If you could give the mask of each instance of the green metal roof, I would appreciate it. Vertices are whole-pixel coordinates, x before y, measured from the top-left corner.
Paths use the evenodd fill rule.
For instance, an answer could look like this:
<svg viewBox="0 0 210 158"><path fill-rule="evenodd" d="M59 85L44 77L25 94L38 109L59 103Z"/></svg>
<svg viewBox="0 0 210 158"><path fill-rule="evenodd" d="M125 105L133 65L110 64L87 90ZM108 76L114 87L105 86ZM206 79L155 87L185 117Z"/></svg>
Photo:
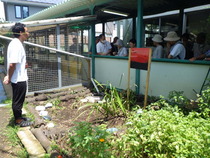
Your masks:
<svg viewBox="0 0 210 158"><path fill-rule="evenodd" d="M91 13L91 8L94 8L95 12L97 16L97 22L102 22L118 20L126 17L124 17L108 14L102 12L102 9L109 9L121 12L128 13L130 18L131 17L136 17L137 11L137 0L67 0L61 3L50 7L42 11L27 18L22 20L22 22L26 21L30 21L48 19L54 18L69 17L79 16L90 15ZM166 12L167 11L177 10L187 8L203 5L209 4L209 0L144 0L143 3L144 4L143 9L143 14L145 15L149 15Z"/></svg>

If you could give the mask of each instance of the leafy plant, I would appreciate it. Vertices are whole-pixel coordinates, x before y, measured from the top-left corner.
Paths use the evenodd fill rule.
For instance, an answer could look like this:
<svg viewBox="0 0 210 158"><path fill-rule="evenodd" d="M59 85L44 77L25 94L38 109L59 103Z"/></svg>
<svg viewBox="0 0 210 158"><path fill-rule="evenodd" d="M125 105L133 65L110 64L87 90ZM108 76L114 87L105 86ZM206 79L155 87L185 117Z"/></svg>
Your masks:
<svg viewBox="0 0 210 158"><path fill-rule="evenodd" d="M88 107L92 109L89 114L89 116L94 112L98 112L100 113L107 118L110 117L115 117L119 116L126 117L128 114L129 109L130 111L130 105L132 105L132 106L136 104L136 97L135 93L131 91L131 94L128 100L127 97L127 93L124 93L127 91L120 91L116 88L110 84L107 86L106 87L96 81L95 81L101 89L101 92L103 89L103 95L104 93L103 99L101 103L89 103L82 106L78 109L80 110L84 109ZM86 112L84 110L82 114Z"/></svg>
<svg viewBox="0 0 210 158"><path fill-rule="evenodd" d="M183 157L188 158L206 157L210 157L210 153L209 152L210 148L209 143L210 145L210 124L209 119L207 120L200 118L193 119L191 115L185 116L179 112L170 113L172 112L165 110L160 110L156 111L152 110L150 111L144 111L139 115L134 114L128 121L130 122L126 131L118 138L113 139L112 142L113 150L112 150L117 157L138 158L149 157L162 158Z"/></svg>
<svg viewBox="0 0 210 158"><path fill-rule="evenodd" d="M54 99L52 102L53 106L59 109L63 108L60 106L59 106L61 102L62 101L58 99Z"/></svg>
<svg viewBox="0 0 210 158"><path fill-rule="evenodd" d="M201 96L198 96L197 102L199 107L200 112L202 117L207 118L209 118L210 114L210 87L209 87L205 90L203 90Z"/></svg>
<svg viewBox="0 0 210 158"><path fill-rule="evenodd" d="M69 135L70 140L69 141L70 147L72 150L72 155L73 157L92 158L110 158L110 154L109 149L110 145L108 140L107 138L109 134L104 130L100 129L99 127L93 126L90 123L86 122L79 122L76 126L71 129Z"/></svg>
<svg viewBox="0 0 210 158"><path fill-rule="evenodd" d="M4 57L1 57L0 55L0 64L4 64Z"/></svg>

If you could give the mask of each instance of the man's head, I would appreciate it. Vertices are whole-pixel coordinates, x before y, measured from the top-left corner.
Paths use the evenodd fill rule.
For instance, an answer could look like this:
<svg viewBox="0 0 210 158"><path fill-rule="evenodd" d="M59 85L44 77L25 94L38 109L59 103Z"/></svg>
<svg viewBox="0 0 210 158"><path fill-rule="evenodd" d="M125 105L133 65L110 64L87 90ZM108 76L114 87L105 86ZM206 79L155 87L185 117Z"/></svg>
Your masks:
<svg viewBox="0 0 210 158"><path fill-rule="evenodd" d="M206 34L202 32L198 34L196 40L197 43L200 44L204 44L206 40Z"/></svg>
<svg viewBox="0 0 210 158"><path fill-rule="evenodd" d="M114 43L116 43L119 38L118 37L114 37L113 42Z"/></svg>
<svg viewBox="0 0 210 158"><path fill-rule="evenodd" d="M104 34L100 34L99 37L100 41L104 41L105 39L105 35Z"/></svg>
<svg viewBox="0 0 210 158"><path fill-rule="evenodd" d="M120 39L118 39L114 45L115 45L119 48L123 47L123 41Z"/></svg>
<svg viewBox="0 0 210 158"><path fill-rule="evenodd" d="M77 38L75 36L72 41L73 41L74 44L77 44Z"/></svg>
<svg viewBox="0 0 210 158"><path fill-rule="evenodd" d="M12 30L14 37L18 38L23 41L27 40L27 39L29 35L27 28L24 24L20 23L16 23L12 28Z"/></svg>
<svg viewBox="0 0 210 158"><path fill-rule="evenodd" d="M129 42L130 49L131 48L135 48L136 46L136 39L132 38Z"/></svg>

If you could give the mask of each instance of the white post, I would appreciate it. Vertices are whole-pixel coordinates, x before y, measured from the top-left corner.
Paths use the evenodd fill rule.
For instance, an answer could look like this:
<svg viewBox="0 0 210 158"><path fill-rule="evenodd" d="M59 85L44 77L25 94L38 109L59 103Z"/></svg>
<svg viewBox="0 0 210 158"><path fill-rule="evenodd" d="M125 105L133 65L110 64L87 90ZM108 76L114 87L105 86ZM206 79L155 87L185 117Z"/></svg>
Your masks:
<svg viewBox="0 0 210 158"><path fill-rule="evenodd" d="M62 81L61 66L61 56L59 52L55 52L57 53L58 68L58 84L59 88L62 87ZM56 35L57 41L56 39L57 43L57 48L59 51L60 47L60 27L59 23L56 27Z"/></svg>

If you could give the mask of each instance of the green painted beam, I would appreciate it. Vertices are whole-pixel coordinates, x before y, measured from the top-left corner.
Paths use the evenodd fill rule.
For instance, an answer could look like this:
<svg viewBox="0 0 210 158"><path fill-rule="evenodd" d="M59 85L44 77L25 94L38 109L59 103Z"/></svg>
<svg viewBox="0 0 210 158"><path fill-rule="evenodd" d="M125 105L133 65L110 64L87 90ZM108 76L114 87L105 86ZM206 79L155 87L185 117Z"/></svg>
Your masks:
<svg viewBox="0 0 210 158"><path fill-rule="evenodd" d="M137 3L137 26L139 27L135 28L138 30L136 30L137 36L137 48L141 48L143 45L143 0L138 0ZM140 92L140 70L138 69L136 69L136 73L135 84L137 85L136 88L136 93L139 94Z"/></svg>
<svg viewBox="0 0 210 158"><path fill-rule="evenodd" d="M37 13L29 17L22 20L20 21L22 22L38 20L48 19L60 17L64 17L66 14L70 14L78 12L84 10L90 10L91 13L91 8L92 6L96 6L101 5L105 3L110 3L114 1L115 0L69 0L62 3L55 5L52 6Z"/></svg>
<svg viewBox="0 0 210 158"><path fill-rule="evenodd" d="M92 67L92 78L95 78L95 56L96 52L95 39L95 24L92 24L91 27L91 39L92 51L91 49L92 53L91 56L92 54L92 65L91 63ZM95 13L94 6L92 6L91 9L91 15L94 15Z"/></svg>

